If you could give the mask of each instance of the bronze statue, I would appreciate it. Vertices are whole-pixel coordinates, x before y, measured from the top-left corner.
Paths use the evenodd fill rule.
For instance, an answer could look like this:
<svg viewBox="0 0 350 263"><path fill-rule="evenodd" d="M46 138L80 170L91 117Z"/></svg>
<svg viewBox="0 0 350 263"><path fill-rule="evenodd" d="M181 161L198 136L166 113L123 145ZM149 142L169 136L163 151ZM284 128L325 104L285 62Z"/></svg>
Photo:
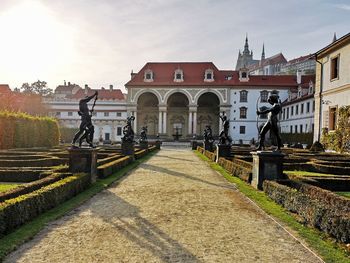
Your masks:
<svg viewBox="0 0 350 263"><path fill-rule="evenodd" d="M85 139L87 143L88 143L90 147L94 147L93 143L94 129L91 118L93 113L94 107L96 103L98 93L97 91L91 96L87 96L79 101L79 109L78 113L81 117L81 123L79 129L79 130L75 135L72 142L72 146L76 148L75 144L79 137L80 137L79 142L79 146L80 148L84 139ZM87 104L90 100L94 98L95 96L95 100L91 110L90 112Z"/></svg>
<svg viewBox="0 0 350 263"><path fill-rule="evenodd" d="M232 141L231 137L229 135L229 119L228 121L226 114L225 116L225 112L224 111L222 115L219 115L221 120L222 120L223 128L221 132L220 131L219 140L219 144L222 145L230 145Z"/></svg>
<svg viewBox="0 0 350 263"><path fill-rule="evenodd" d="M214 139L212 135L212 130L210 125L206 125L203 135L204 139L204 143L212 144L214 141Z"/></svg>
<svg viewBox="0 0 350 263"><path fill-rule="evenodd" d="M147 142L147 126L143 126L145 127L142 127L140 134L140 142Z"/></svg>
<svg viewBox="0 0 350 263"><path fill-rule="evenodd" d="M273 107L261 111L257 110L257 115L264 114L268 114L268 118L266 122L263 126L260 131L260 139L258 148L255 150L263 150L264 148L265 137L266 133L270 130L274 133L277 139L277 150L279 151L282 145L281 138L278 126L278 115L281 111L281 105L278 98L278 95L274 94L273 94L269 97L268 101L272 106Z"/></svg>
<svg viewBox="0 0 350 263"><path fill-rule="evenodd" d="M123 133L122 142L134 142L134 132L132 128L132 121L136 120L134 116L131 116L127 118L127 123L123 128Z"/></svg>

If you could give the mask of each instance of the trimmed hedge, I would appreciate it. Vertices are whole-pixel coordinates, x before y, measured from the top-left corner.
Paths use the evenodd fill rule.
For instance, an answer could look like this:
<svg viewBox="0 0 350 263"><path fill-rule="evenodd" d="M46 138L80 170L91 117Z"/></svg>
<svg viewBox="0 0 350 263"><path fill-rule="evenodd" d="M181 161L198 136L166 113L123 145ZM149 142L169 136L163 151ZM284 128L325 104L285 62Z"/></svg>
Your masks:
<svg viewBox="0 0 350 263"><path fill-rule="evenodd" d="M59 133L58 124L56 120L52 118L46 117L38 117L32 116L28 114L22 113L17 113L6 111L0 111L0 149L18 148L35 147L51 147L57 145L59 141Z"/></svg>
<svg viewBox="0 0 350 263"><path fill-rule="evenodd" d="M350 200L317 187L289 180L270 181L265 180L263 184L264 192L277 203L283 206L290 211L296 213L300 216L309 224L316 227L334 237L341 242L348 243L350 242Z"/></svg>
<svg viewBox="0 0 350 263"><path fill-rule="evenodd" d="M238 177L244 181L250 183L252 178L252 164L249 163L235 158L231 161L226 159L222 157L220 157L218 161L218 164L224 168L227 171L234 176Z"/></svg>
<svg viewBox="0 0 350 263"><path fill-rule="evenodd" d="M87 188L90 184L90 174L76 174L41 188L33 192L10 199L0 203L0 236L8 233L14 229L42 213L73 197Z"/></svg>
<svg viewBox="0 0 350 263"><path fill-rule="evenodd" d="M55 157L48 157L44 158L38 159L16 160L0 160L0 167L42 167L42 166L46 167L51 166L55 166L67 163L67 161L68 160Z"/></svg>
<svg viewBox="0 0 350 263"><path fill-rule="evenodd" d="M103 165L98 166L97 171L98 169L98 177L100 178L104 178L109 176L123 167L132 162L133 158L130 156L125 156L114 161L107 163Z"/></svg>
<svg viewBox="0 0 350 263"><path fill-rule="evenodd" d="M36 170L32 170L26 169L27 170L22 169L16 170L8 170L1 168L0 169L0 181L5 182L31 182L39 179L43 177L41 175L45 170L39 170L41 169Z"/></svg>
<svg viewBox="0 0 350 263"><path fill-rule="evenodd" d="M52 173L43 178L35 181L34 182L23 185L17 187L8 191L0 193L0 202L2 202L8 199L9 199L17 197L21 195L27 194L36 190L40 189L40 188L55 182L72 175L72 173L62 172L64 173L54 173L50 172Z"/></svg>
<svg viewBox="0 0 350 263"><path fill-rule="evenodd" d="M146 154L147 156L148 151L145 149L141 150L139 150L135 152L134 157L135 155L135 159L139 159L145 156Z"/></svg>

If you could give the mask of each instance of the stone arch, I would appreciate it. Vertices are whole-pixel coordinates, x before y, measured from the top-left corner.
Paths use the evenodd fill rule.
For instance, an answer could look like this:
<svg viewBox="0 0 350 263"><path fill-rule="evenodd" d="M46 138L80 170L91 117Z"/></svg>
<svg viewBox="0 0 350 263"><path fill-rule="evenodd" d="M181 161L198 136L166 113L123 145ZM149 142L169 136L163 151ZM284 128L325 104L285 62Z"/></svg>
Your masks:
<svg viewBox="0 0 350 263"><path fill-rule="evenodd" d="M173 89L169 91L165 94L164 99L164 104L168 105L168 101L171 96L176 93L181 93L185 95L186 96L189 103L190 105L193 101L191 94L187 91L183 89Z"/></svg>
<svg viewBox="0 0 350 263"><path fill-rule="evenodd" d="M185 137L190 134L188 134L189 121L188 123L189 115L189 107L190 101L185 93L180 91L178 92L173 92L167 99L167 111L168 115L167 122L167 128L168 126L167 133L168 137L176 137L173 135L177 134L181 135L179 139L187 138Z"/></svg>
<svg viewBox="0 0 350 263"><path fill-rule="evenodd" d="M220 117L219 119L220 111L220 99L218 95L217 97L217 94L208 91L203 93L198 97L197 102L198 107L197 108L197 129L198 127L197 133L202 134L204 130L206 125L210 125L214 136L218 136L219 135L219 131Z"/></svg>
<svg viewBox="0 0 350 263"><path fill-rule="evenodd" d="M150 93L154 94L157 98L158 102L158 104L160 104L162 100L161 101L161 96L159 92L157 90L153 89L140 89L142 90L138 90L133 97L133 102L137 103L140 96L146 93Z"/></svg>
<svg viewBox="0 0 350 263"><path fill-rule="evenodd" d="M194 100L195 104L198 105L198 100L201 96L202 95L206 93L212 93L216 95L219 100L220 104L221 105L225 103L222 95L220 92L214 89L204 89L202 90L195 95Z"/></svg>
<svg viewBox="0 0 350 263"><path fill-rule="evenodd" d="M140 132L140 131L143 126L147 126L147 131L148 129L147 135L152 138L152 137L157 135L158 131L158 121L159 111L158 104L159 106L159 101L156 95L152 92L146 92L148 91L144 92L138 96L137 105L137 130L133 132L135 132L138 136Z"/></svg>

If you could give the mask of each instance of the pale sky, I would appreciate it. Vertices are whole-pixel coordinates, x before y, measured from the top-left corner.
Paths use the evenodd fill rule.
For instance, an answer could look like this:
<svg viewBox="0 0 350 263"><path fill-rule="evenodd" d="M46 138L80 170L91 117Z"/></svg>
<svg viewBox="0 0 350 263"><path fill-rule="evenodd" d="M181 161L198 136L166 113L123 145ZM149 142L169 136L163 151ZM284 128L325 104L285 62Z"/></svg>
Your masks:
<svg viewBox="0 0 350 263"><path fill-rule="evenodd" d="M0 84L9 84L11 88L19 87L25 82L31 83L39 79L48 82L48 86L53 89L65 80L81 85L88 84L93 88L108 87L109 83L124 91L124 85L130 78L130 70L139 71L146 62L187 61L212 61L220 69L234 69L239 49L243 49L245 36L248 32L249 46L253 50L255 59L260 59L263 42L265 45L266 58L282 51L288 60L317 51L330 43L335 32L340 37L350 32L350 0L248 0L242 1L224 0L67 0L0 0Z"/></svg>

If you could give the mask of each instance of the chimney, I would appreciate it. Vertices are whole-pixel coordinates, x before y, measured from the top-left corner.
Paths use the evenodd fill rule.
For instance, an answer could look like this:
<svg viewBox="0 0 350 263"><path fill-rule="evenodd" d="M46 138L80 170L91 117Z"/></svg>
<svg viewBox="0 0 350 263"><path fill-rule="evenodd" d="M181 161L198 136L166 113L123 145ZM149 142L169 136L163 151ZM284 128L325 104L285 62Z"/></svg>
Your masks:
<svg viewBox="0 0 350 263"><path fill-rule="evenodd" d="M70 84L72 83L68 82L68 86L72 85Z"/></svg>
<svg viewBox="0 0 350 263"><path fill-rule="evenodd" d="M64 86L66 86L66 81L64 79Z"/></svg>
<svg viewBox="0 0 350 263"><path fill-rule="evenodd" d="M113 91L113 85L109 85L110 92L111 91Z"/></svg>
<svg viewBox="0 0 350 263"><path fill-rule="evenodd" d="M297 77L297 84L300 85L301 83L302 76L302 72L298 70L296 73Z"/></svg>
<svg viewBox="0 0 350 263"><path fill-rule="evenodd" d="M131 74L131 79L133 79L137 74L138 73L134 73L132 69Z"/></svg>
<svg viewBox="0 0 350 263"><path fill-rule="evenodd" d="M88 93L88 84L85 84L84 92L86 96Z"/></svg>

